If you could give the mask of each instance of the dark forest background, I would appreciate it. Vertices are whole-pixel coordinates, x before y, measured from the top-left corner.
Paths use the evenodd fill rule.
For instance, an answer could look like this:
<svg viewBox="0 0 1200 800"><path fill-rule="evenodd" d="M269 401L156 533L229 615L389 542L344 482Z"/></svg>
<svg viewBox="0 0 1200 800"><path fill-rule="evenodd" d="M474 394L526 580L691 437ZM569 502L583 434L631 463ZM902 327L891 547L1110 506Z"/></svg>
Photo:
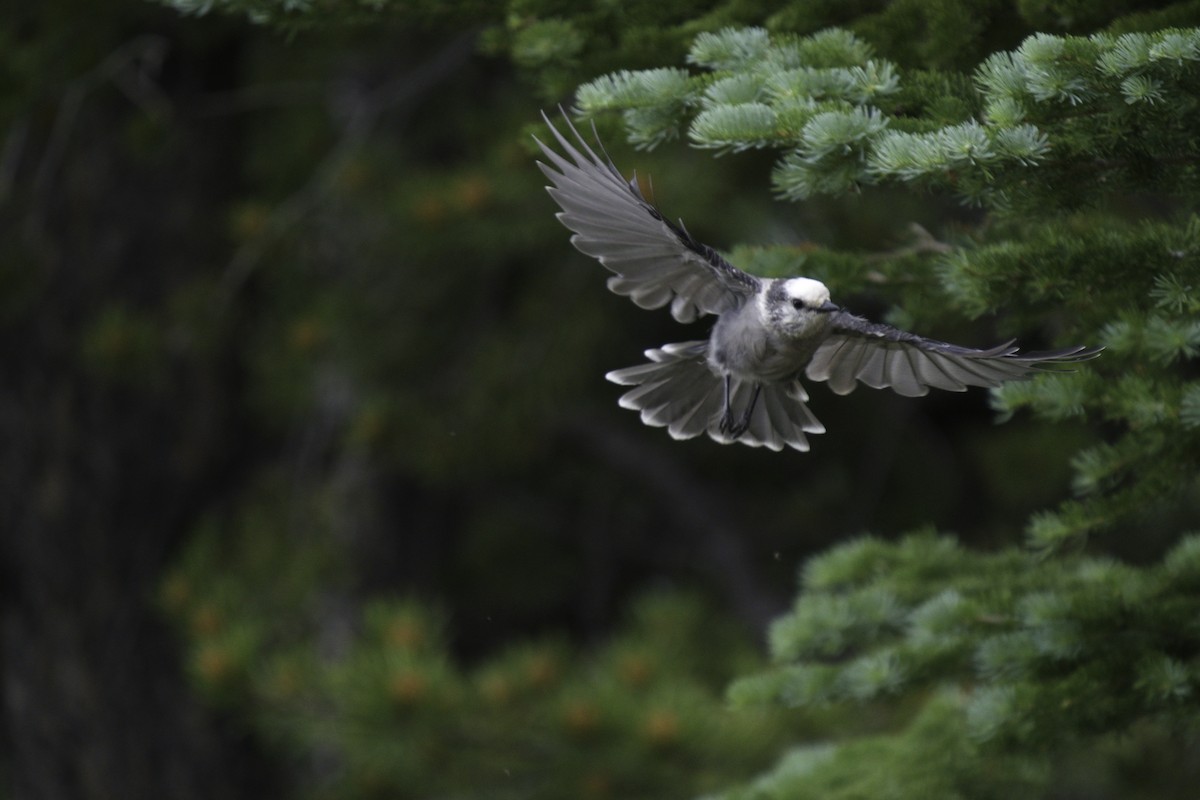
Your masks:
<svg viewBox="0 0 1200 800"><path fill-rule="evenodd" d="M1044 4L991 2L942 24L912 3L725 4L702 10L671 2L556 7L555 3L95 3L55 0L8 6L0 18L0 594L3 693L0 797L686 797L724 789L767 769L790 747L866 724L883 731L909 718L911 706L811 712L731 709L724 695L730 680L764 667L767 624L790 607L800 565L816 553L869 533L884 541L935 528L984 553L1021 544L1029 517L1072 496L1072 455L1111 432L1095 419L1042 420L1022 413L1000 425L984 391L909 399L863 388L844 399L811 385L812 408L828 429L805 455L671 439L619 407L604 372L640 362L644 348L704 335L606 292L602 267L571 249L534 162L540 110L571 105L576 86L612 70L680 65L694 34L734 23L805 33L846 24L897 65L965 71L1037 30L1086 34L1137 14L1176 8L1163 24L1194 24L1194 4ZM628 146L619 116L606 115L597 127L617 165L652 177L655 201L710 245L759 244L796 255L847 252L860 262L932 264L986 222L986 212L949 194L892 187L792 204L772 199L769 155L759 150L717 159L675 141L649 152ZM1090 549L1140 564L1156 560L1196 516L1191 500L1114 521ZM1031 349L1052 345L1053 331L1002 310L919 316L920 333L983 347L1019 334ZM834 296L858 313L895 320L896 286L866 281ZM1150 192L1136 212L1168 216L1176 207ZM1146 785L1172 787L1171 770Z"/></svg>

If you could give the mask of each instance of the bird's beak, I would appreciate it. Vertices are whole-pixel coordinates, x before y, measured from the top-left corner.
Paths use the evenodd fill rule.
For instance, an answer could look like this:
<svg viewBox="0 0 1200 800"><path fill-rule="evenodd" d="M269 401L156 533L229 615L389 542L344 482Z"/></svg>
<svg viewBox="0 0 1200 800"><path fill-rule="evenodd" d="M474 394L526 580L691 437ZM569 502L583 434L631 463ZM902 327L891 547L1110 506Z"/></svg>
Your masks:
<svg viewBox="0 0 1200 800"><path fill-rule="evenodd" d="M841 307L827 301L815 309L820 312L828 313L842 310Z"/></svg>

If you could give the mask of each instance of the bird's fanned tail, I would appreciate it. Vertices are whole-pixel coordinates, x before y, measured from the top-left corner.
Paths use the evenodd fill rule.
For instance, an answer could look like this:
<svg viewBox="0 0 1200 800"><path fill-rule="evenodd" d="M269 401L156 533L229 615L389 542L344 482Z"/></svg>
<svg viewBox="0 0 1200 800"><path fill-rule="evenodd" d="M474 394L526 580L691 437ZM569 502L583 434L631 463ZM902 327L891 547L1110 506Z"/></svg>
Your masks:
<svg viewBox="0 0 1200 800"><path fill-rule="evenodd" d="M720 443L736 442L781 451L785 446L801 451L810 449L806 434L824 433L825 429L806 405L807 395L797 380L787 384L763 384L746 431L734 438L720 430L720 419L725 407L725 378L714 373L707 363L707 341L693 341L666 345L646 351L649 363L610 372L605 377L615 383L634 387L618 400L622 407L640 411L642 420L647 425L666 428L674 439L690 439L705 433ZM730 389L730 407L740 413L753 401L755 382L732 379Z"/></svg>

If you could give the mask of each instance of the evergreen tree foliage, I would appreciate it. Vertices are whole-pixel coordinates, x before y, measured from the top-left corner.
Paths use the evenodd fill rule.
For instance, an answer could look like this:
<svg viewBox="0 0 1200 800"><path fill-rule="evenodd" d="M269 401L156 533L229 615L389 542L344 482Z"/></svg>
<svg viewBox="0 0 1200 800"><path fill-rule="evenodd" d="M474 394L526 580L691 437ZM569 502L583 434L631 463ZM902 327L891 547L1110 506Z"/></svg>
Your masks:
<svg viewBox="0 0 1200 800"><path fill-rule="evenodd" d="M1070 195L1047 196L1026 185L1027 168L1036 164L1047 180L1037 183L1044 193L1087 170L1111 192L1127 191L1131 183L1150 179L1184 201L1193 200L1196 187L1192 171L1167 169L1172 162L1188 158L1177 150L1178 139L1168 134L1195 123L1196 109L1186 89L1196 81L1200 42L1196 29L1085 37L1031 36L1015 51L995 53L972 74L979 92L955 120L922 112L911 93L903 93L895 64L875 59L871 46L848 32L834 29L808 37L770 37L765 28L730 29L698 36L686 60L706 71L693 76L674 68L608 75L581 87L576 101L584 114L621 109L633 141L652 145L678 135L683 110L693 111L687 137L696 146L724 151L760 147L785 149L772 177L779 193L790 200L857 190L867 185L895 182L959 193L967 200L994 208L1067 204ZM1164 132L1159 136L1136 135L1148 129ZM1008 188L1018 181L1021 192Z"/></svg>
<svg viewBox="0 0 1200 800"><path fill-rule="evenodd" d="M732 791L725 797L868 797L888 775L898 785L897 796L1036 796L1060 774L1055 763L1075 747L1120 738L1146 725L1193 742L1196 732L1200 631L1197 627L1200 538L1187 535L1156 567L1139 570L1106 558L1075 556L1045 559L1025 549L976 554L949 539L923 533L892 544L869 538L847 543L805 564L800 594L792 611L774 622L769 640L776 669L737 681L730 690L734 705L777 705L806 708L928 697L898 735L823 747L820 759L786 760L751 788ZM877 762L865 775L860 764L867 755Z"/></svg>
<svg viewBox="0 0 1200 800"><path fill-rule="evenodd" d="M449 20L465 23L495 22L498 18L494 4L472 0L460 0L450 3L432 1L416 2L409 0L353 0L347 3L336 0L162 0L182 14L199 16L215 13L230 14L245 18L255 23L294 33L320 26L355 27L376 24L390 19L418 25L443 24Z"/></svg>
<svg viewBox="0 0 1200 800"><path fill-rule="evenodd" d="M317 523L299 536L280 521L289 502L285 486L275 481L251 495L235 529L206 522L163 582L160 604L188 642L186 662L197 686L214 705L243 715L261 736L289 754L306 776L301 796L322 798L455 796L464 798L693 797L763 769L798 727L781 712L729 711L721 689L732 676L755 667L759 659L744 632L707 608L699 598L676 592L651 592L634 604L622 629L601 646L580 653L560 638L515 642L470 668L459 665L449 649L454 621L412 598L378 596L361 605L351 605L347 582L328 580L333 564L343 577L349 574L332 539L334 527ZM311 640L323 630L326 639L316 651Z"/></svg>
<svg viewBox="0 0 1200 800"><path fill-rule="evenodd" d="M1200 473L1193 365L1200 339L1196 318L1198 157L1192 132L1200 123L1193 90L1200 75L1200 28L1083 36L1031 35L1012 50L993 52L969 73L970 87L944 73L905 71L848 31L833 29L803 37L750 28L699 34L687 55L687 65L605 75L580 87L575 103L583 116L620 111L633 143L651 147L684 135L696 147L728 152L767 148L781 151L772 175L776 194L793 201L893 184L954 196L985 211L984 222L959 241L925 254L921 294L903 293L904 314L911 319L1009 312L1012 330L1040 323L1059 341L1096 341L1107 347L1102 359L1078 372L1007 385L993 393L993 405L1005 418L1023 407L1052 422L1075 417L1105 422L1109 435L1073 457L1075 499L1034 515L1027 528L1027 548L976 554L928 534L889 544L871 538L843 546L806 564L795 610L774 622L770 639L776 670L732 685L733 703L811 709L917 701L916 711L893 731L797 750L761 779L722 798L1039 796L1063 776L1057 765L1075 750L1098 752L1135 729L1194 742L1197 714L1196 537L1182 537L1158 567L1140 568L1065 551L1100 530L1141 530L1151 514L1190 508ZM812 274L838 290L860 288L868 265L853 257L769 258L760 250L734 249L742 265L773 275ZM898 274L876 260L871 267L886 284ZM1155 214L1129 201L1140 195L1155 198ZM896 261L912 269L911 251Z"/></svg>
<svg viewBox="0 0 1200 800"><path fill-rule="evenodd" d="M159 0L187 14L227 13L290 30L322 25L370 24L388 20L421 21L449 18L484 27L482 44L488 52L507 54L535 82L545 100L555 101L598 73L671 63L684 55L697 34L732 27L761 26L772 32L810 35L832 27L842 28L871 42L888 58L908 67L960 71L976 67L980 53L1015 47L1026 34L1039 31L1060 33L1087 32L1108 26L1117 34L1200 24L1200 2L1152 3L1056 3L1003 0L794 0L787 2L729 0L697 6L687 1L635 0L616 4L602 0L591 0L565 5L557 0L510 0L506 3L480 3L475 0L448 3L389 0L358 0L350 5L319 0Z"/></svg>
<svg viewBox="0 0 1200 800"><path fill-rule="evenodd" d="M1200 76L1200 28L1082 37L1030 36L1017 49L988 56L972 75L976 96L959 105L964 117L950 121L901 89L904 76L893 63L875 60L871 46L848 32L833 29L808 37L776 36L756 27L698 35L686 59L698 72L667 68L605 76L581 87L576 100L583 115L621 110L633 142L651 146L686 132L693 145L727 152L766 147L782 150L772 181L782 198L797 200L891 183L954 194L993 213L995 224L938 259L939 297L905 303L905 312L933 317L950 307L976 317L994 309L1058 308L1059 337L1105 344L1107 358L1097 367L1005 387L994 394L995 407L1007 415L1024 406L1051 420L1089 413L1121 425L1122 436L1076 457L1078 501L1036 519L1029 528L1034 546L1053 549L1186 489L1193 489L1200 444L1184 421L1181 405L1190 377L1177 366L1195 356L1200 330L1192 318L1189 287L1197 274L1195 217L1181 211L1195 206L1200 178L1191 132L1200 124L1200 108L1189 90ZM1130 218L1115 208L1127 196L1148 190L1180 210L1170 222ZM1138 364L1137 377L1102 377L1108 365ZM830 270L815 275L841 289L842 273ZM1077 181L1086 173L1092 189L1080 192Z"/></svg>

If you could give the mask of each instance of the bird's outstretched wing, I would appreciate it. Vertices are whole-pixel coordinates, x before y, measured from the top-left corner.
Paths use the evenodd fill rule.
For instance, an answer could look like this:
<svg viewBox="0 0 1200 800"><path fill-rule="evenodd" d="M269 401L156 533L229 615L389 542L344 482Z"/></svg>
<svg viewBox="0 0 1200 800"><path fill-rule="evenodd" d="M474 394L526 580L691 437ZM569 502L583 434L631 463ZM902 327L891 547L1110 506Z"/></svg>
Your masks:
<svg viewBox="0 0 1200 800"><path fill-rule="evenodd" d="M582 252L599 260L601 264L616 274L607 281L611 291L628 296L641 308L658 308L670 303L672 316L680 322L691 322L700 314L717 314L735 307L758 290L759 280L731 265L711 248L693 240L681 224L671 223L642 195L635 178L627 183L606 155L597 155L563 114L579 148L558 131L543 111L543 117L567 158L535 139L552 166L538 162L538 166L553 184L546 189L563 210L556 217L575 234L570 241Z"/></svg>
<svg viewBox="0 0 1200 800"><path fill-rule="evenodd" d="M1023 379L1048 368L1089 359L1099 354L1101 348L1073 347L1054 351L1020 354L1011 342L986 350L972 349L922 337L885 324L874 323L841 310L833 314L830 334L817 350L806 369L807 378L827 382L831 390L840 395L849 394L859 381L873 388L890 388L903 396L923 396L932 388L963 392L968 386L995 387L1007 381Z"/></svg>

